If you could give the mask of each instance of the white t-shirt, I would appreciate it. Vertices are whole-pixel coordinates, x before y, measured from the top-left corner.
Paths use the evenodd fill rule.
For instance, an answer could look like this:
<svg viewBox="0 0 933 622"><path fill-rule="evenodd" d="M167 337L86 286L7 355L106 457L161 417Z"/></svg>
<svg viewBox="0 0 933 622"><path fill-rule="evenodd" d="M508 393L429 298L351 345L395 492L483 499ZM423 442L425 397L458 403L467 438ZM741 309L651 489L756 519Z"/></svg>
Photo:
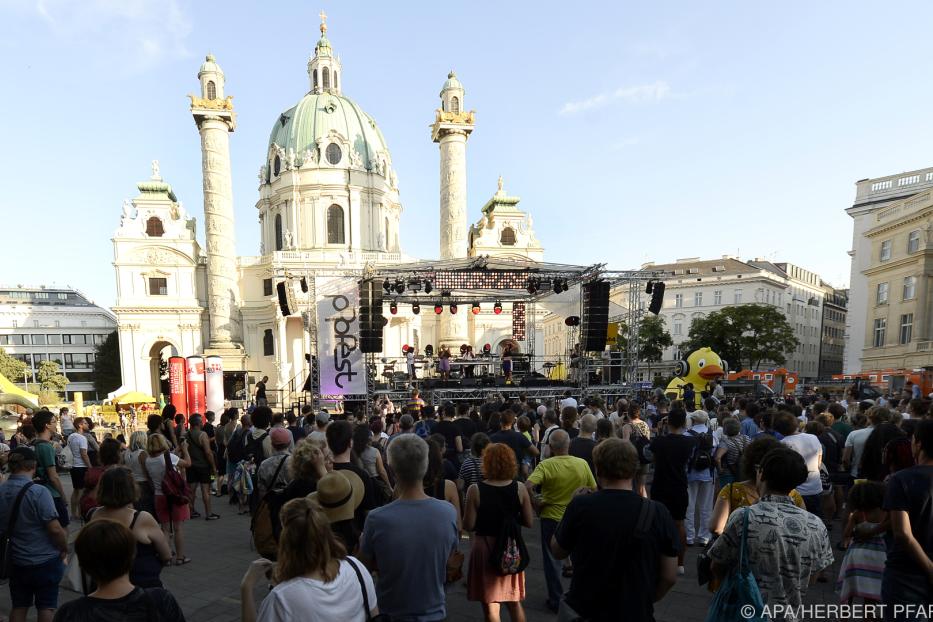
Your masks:
<svg viewBox="0 0 933 622"><path fill-rule="evenodd" d="M88 450L88 441L82 434L75 432L68 437L68 445L74 457L74 464L73 468L88 468L91 466L88 461L84 460L81 454L82 448L86 453Z"/></svg>
<svg viewBox="0 0 933 622"><path fill-rule="evenodd" d="M146 468L153 483L154 492L157 496L162 494L162 484L165 474L166 467L164 453L160 453L157 457L147 457L145 462ZM177 455L169 452L173 466L177 466L180 459Z"/></svg>
<svg viewBox="0 0 933 622"><path fill-rule="evenodd" d="M348 560L352 559L362 575L371 609L378 606L373 580L367 569L357 559L348 557L340 562L338 575L334 580L328 583L304 577L297 577L276 585L261 603L257 618L258 622L283 622L297 620L309 622L366 622L368 616L364 609L364 602L360 585L356 573Z"/></svg>
<svg viewBox="0 0 933 622"><path fill-rule="evenodd" d="M781 442L793 449L804 458L808 471L807 480L796 489L801 496L816 495L822 493L822 488L819 471L822 451L822 446L817 436L807 433L798 433L783 438Z"/></svg>
<svg viewBox="0 0 933 622"><path fill-rule="evenodd" d="M868 427L860 429L854 430L846 437L845 447L852 447L851 460L851 467L850 472L853 477L858 477L858 472L859 466L866 442L874 427Z"/></svg>
<svg viewBox="0 0 933 622"><path fill-rule="evenodd" d="M60 423L63 432L68 431L74 431L74 427L73 418L70 414L65 414L61 416Z"/></svg>
<svg viewBox="0 0 933 622"><path fill-rule="evenodd" d="M560 400L559 404L561 411L566 407L569 406L576 408L578 407L578 403L576 399L572 397L568 397Z"/></svg>

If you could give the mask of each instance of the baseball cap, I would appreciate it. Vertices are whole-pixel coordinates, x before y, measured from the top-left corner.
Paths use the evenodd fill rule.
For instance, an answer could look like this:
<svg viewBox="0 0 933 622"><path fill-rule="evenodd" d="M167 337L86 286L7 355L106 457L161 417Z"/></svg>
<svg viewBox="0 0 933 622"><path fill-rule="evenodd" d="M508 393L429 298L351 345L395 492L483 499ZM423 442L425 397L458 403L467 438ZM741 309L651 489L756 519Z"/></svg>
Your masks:
<svg viewBox="0 0 933 622"><path fill-rule="evenodd" d="M275 427L270 432L270 439L273 446L287 446L291 444L292 440L292 435L286 428Z"/></svg>
<svg viewBox="0 0 933 622"><path fill-rule="evenodd" d="M330 422L330 415L325 411L320 411L315 417L316 422L319 424L326 424Z"/></svg>

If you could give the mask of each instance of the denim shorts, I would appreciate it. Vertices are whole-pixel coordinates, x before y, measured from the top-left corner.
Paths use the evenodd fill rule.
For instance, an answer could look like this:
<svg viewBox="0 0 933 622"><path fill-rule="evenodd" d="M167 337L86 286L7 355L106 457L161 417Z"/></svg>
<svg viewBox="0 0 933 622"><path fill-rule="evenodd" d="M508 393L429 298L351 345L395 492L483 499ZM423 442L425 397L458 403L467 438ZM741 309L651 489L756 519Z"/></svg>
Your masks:
<svg viewBox="0 0 933 622"><path fill-rule="evenodd" d="M19 566L14 563L9 584L12 608L28 608L34 605L38 609L56 609L58 604L59 586L64 574L64 565L60 558L56 557L38 565L32 566Z"/></svg>

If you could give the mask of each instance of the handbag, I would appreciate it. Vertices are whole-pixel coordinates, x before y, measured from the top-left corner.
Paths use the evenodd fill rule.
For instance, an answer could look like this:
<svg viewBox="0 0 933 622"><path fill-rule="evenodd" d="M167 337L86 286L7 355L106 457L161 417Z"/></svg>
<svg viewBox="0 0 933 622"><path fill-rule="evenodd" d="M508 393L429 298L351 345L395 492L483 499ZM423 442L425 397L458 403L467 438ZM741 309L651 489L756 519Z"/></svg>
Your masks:
<svg viewBox="0 0 933 622"><path fill-rule="evenodd" d="M353 569L357 577L362 594L365 612L364 611L367 622L392 622L391 616L385 613L381 613L375 616L371 616L371 608L369 603L367 589L361 572L352 558L348 556L346 560Z"/></svg>
<svg viewBox="0 0 933 622"><path fill-rule="evenodd" d="M12 535L18 516L20 506L27 491L33 484L33 482L27 482L17 495L9 517L6 530L0 536L0 580L8 580L12 573Z"/></svg>
<svg viewBox="0 0 933 622"><path fill-rule="evenodd" d="M187 505L189 502L190 492L190 488L186 480L175 468L170 459L169 452L165 452L164 457L166 464L165 472L162 483L162 491L170 505Z"/></svg>
<svg viewBox="0 0 933 622"><path fill-rule="evenodd" d="M710 591L712 591L717 587L714 580L715 578L712 572L712 561L709 553L718 536L714 535L710 540L702 552L698 555L696 560L697 578L699 586L710 583ZM733 507L732 509L734 482L728 483L728 493L729 515L733 512Z"/></svg>
<svg viewBox="0 0 933 622"><path fill-rule="evenodd" d="M764 605L761 594L754 576L750 569L746 548L747 544L748 516L750 510L747 507L743 517L743 526L739 552L739 560L735 567L723 581L719 589L714 596L706 618L706 622L722 622L728 620L741 620L755 622L764 622L763 614Z"/></svg>
<svg viewBox="0 0 933 622"><path fill-rule="evenodd" d="M504 518L490 555L490 560L497 574L503 576L513 575L523 572L530 562L529 553L522 536L521 528L513 513L501 507ZM514 485L517 498L517 483Z"/></svg>
<svg viewBox="0 0 933 622"><path fill-rule="evenodd" d="M88 585L86 576L81 569L78 558L76 553L72 552L69 557L60 586L65 589L85 595L89 593Z"/></svg>

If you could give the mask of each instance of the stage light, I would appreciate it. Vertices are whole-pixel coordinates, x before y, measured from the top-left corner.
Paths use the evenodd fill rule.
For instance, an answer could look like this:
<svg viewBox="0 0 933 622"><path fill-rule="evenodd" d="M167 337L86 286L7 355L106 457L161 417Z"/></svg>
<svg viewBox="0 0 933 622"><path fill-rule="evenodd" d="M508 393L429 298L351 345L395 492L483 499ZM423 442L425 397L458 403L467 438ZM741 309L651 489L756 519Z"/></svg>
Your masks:
<svg viewBox="0 0 933 622"><path fill-rule="evenodd" d="M580 322L580 316L570 316L565 319L565 326L572 327L579 326Z"/></svg>
<svg viewBox="0 0 933 622"><path fill-rule="evenodd" d="M560 279L554 279L553 286L553 290L555 294L559 294L563 291L561 287L561 283Z"/></svg>
<svg viewBox="0 0 933 622"><path fill-rule="evenodd" d="M478 315L481 311L480 303L478 302L473 302L471 310L474 315Z"/></svg>
<svg viewBox="0 0 933 622"><path fill-rule="evenodd" d="M493 308L494 313L497 315L501 314L502 310L502 305L500 301L496 301Z"/></svg>
<svg viewBox="0 0 933 622"><path fill-rule="evenodd" d="M433 356L434 352L434 349L432 344L428 344L425 348L425 355L429 357Z"/></svg>
<svg viewBox="0 0 933 622"><path fill-rule="evenodd" d="M530 277L527 281L527 290L529 294L534 294L538 291L539 283L538 279L534 277Z"/></svg>
<svg viewBox="0 0 933 622"><path fill-rule="evenodd" d="M402 348L402 352L407 354L410 349L410 347L408 344L404 344Z"/></svg>
<svg viewBox="0 0 933 622"><path fill-rule="evenodd" d="M488 343L484 344L484 345L482 350L484 354L488 355L491 351L491 345Z"/></svg>
<svg viewBox="0 0 933 622"><path fill-rule="evenodd" d="M392 288L393 287L387 277L383 283L383 287L386 293L390 292Z"/></svg>
<svg viewBox="0 0 933 622"><path fill-rule="evenodd" d="M449 308L451 314L456 314L457 312L457 305L455 304L451 304Z"/></svg>
<svg viewBox="0 0 933 622"><path fill-rule="evenodd" d="M569 290L569 285L567 279L563 279L562 284L562 291L566 291L565 292Z"/></svg>
<svg viewBox="0 0 933 622"><path fill-rule="evenodd" d="M389 310L392 315L396 315L398 311L397 303L393 300L390 304L389 306Z"/></svg>
<svg viewBox="0 0 933 622"><path fill-rule="evenodd" d="M394 288L397 294L403 294L405 291L405 284L404 280L400 279L396 279Z"/></svg>
<svg viewBox="0 0 933 622"><path fill-rule="evenodd" d="M436 303L438 304L435 304L434 309L435 314L439 315L443 313L443 307L440 303Z"/></svg>
<svg viewBox="0 0 933 622"><path fill-rule="evenodd" d="M425 279L424 284L424 293L426 294L430 294L433 288L431 282Z"/></svg>
<svg viewBox="0 0 933 622"><path fill-rule="evenodd" d="M420 306L418 302L417 301L412 304L412 305L411 309L412 313L416 315L420 314Z"/></svg>

